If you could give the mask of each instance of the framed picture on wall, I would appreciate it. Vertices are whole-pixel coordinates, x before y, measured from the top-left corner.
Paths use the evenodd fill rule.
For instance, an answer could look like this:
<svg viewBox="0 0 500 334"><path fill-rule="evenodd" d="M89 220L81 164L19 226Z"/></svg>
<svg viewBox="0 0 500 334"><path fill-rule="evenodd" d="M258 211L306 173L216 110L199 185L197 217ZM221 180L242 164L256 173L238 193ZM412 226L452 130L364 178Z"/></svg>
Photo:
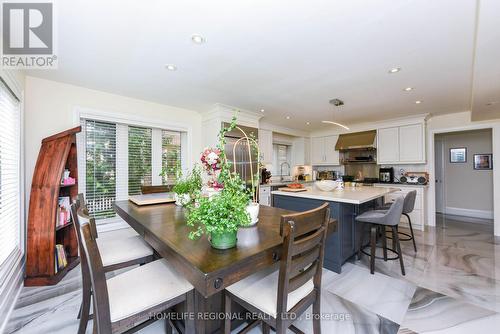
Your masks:
<svg viewBox="0 0 500 334"><path fill-rule="evenodd" d="M492 158L492 154L475 154L474 157L474 169L477 170L492 170L493 164Z"/></svg>
<svg viewBox="0 0 500 334"><path fill-rule="evenodd" d="M467 148L450 148L450 163L466 163L467 161Z"/></svg>

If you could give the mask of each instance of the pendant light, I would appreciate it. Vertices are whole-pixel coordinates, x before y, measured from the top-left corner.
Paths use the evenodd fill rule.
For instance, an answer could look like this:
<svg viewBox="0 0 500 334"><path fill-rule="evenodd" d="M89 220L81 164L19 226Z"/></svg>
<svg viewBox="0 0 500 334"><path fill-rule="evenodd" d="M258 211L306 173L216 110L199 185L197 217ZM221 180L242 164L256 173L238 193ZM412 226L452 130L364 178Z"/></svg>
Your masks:
<svg viewBox="0 0 500 334"><path fill-rule="evenodd" d="M334 121L324 120L321 122L327 124L332 124L340 127L345 129L346 130L350 130L350 128L340 123ZM337 107L344 105L344 102L341 100L336 98L329 101L329 103ZM334 119L335 117L335 111L334 109L333 113Z"/></svg>

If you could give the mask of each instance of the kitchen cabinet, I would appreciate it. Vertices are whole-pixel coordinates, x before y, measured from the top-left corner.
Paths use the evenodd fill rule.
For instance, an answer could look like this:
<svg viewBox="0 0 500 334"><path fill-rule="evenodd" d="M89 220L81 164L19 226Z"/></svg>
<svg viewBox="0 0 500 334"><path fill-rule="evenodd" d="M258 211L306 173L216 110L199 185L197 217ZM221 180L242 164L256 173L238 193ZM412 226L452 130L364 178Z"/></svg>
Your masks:
<svg viewBox="0 0 500 334"><path fill-rule="evenodd" d="M309 145L309 141L302 137L298 137L293 140L292 147L292 152L291 156L292 166L303 165L309 165L310 163Z"/></svg>
<svg viewBox="0 0 500 334"><path fill-rule="evenodd" d="M271 190L269 185L261 185L259 188L259 203L260 205L271 206Z"/></svg>
<svg viewBox="0 0 500 334"><path fill-rule="evenodd" d="M273 136L272 131L268 130L259 129L258 132L258 140L260 153L261 161L264 164L271 164L273 161Z"/></svg>
<svg viewBox="0 0 500 334"><path fill-rule="evenodd" d="M401 126L377 129L377 160L378 164L414 164L425 163L425 128L423 123L419 123Z"/></svg>
<svg viewBox="0 0 500 334"><path fill-rule="evenodd" d="M338 139L338 135L333 135L331 136L319 137L315 137L311 138L311 165L340 165L339 152L334 149Z"/></svg>

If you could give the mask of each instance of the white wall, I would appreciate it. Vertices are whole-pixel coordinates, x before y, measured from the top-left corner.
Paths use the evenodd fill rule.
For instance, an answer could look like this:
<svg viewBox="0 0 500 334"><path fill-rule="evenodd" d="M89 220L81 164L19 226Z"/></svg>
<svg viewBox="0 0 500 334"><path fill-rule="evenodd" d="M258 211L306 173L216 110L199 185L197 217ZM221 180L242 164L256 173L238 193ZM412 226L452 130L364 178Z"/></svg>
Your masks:
<svg viewBox="0 0 500 334"><path fill-rule="evenodd" d="M166 105L131 98L53 81L46 80L28 76L26 77L25 118L26 166L26 198L28 202L32 177L42 139L51 135L75 126L75 111L78 107L142 118L163 123L169 123L186 124L192 128L190 157L190 161L195 161L202 149L201 138L201 116L198 112Z"/></svg>
<svg viewBox="0 0 500 334"><path fill-rule="evenodd" d="M473 167L474 154L488 154L492 152L492 133L491 129L478 130L448 133L436 135L435 140L440 139L444 145L444 176L446 213L457 214L479 214L478 218L492 216L493 212L493 170L475 170ZM467 163L451 163L449 159L449 152L451 148L458 148L464 146L467 150Z"/></svg>

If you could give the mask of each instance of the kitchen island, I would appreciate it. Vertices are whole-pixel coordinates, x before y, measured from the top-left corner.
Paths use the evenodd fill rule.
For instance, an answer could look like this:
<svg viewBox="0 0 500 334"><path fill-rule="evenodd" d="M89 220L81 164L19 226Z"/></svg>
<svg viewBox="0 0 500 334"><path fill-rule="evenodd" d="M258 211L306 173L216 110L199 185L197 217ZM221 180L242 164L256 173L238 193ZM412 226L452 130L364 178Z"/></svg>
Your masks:
<svg viewBox="0 0 500 334"><path fill-rule="evenodd" d="M342 264L354 256L358 247L360 233L368 233L366 229L362 229L362 224L356 223L355 218L357 215L376 207L377 201L381 201L385 195L397 191L397 188L380 188L367 186L357 187L347 187L342 190L336 190L328 192L321 191L315 185L304 188L307 190L300 192L291 192L278 190L272 192L273 200L273 206L284 209L298 211L304 211L312 209L322 205L325 201L329 203L331 212L331 217L337 220L337 231L328 237L325 250L324 267L335 272L340 273Z"/></svg>

